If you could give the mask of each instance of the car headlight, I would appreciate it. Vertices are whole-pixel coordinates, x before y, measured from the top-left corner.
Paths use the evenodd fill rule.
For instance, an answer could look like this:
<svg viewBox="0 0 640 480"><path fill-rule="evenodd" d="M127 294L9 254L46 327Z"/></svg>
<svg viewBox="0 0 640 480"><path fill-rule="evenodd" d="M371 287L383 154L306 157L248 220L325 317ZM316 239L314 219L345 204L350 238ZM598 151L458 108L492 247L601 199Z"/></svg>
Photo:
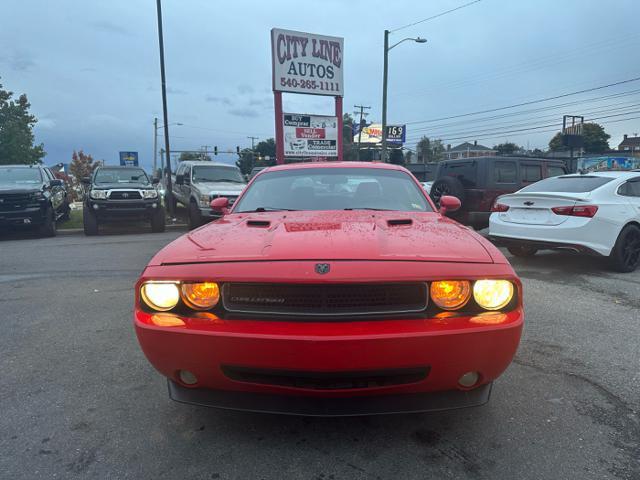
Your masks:
<svg viewBox="0 0 640 480"><path fill-rule="evenodd" d="M170 310L176 306L180 299L180 292L177 284L172 282L147 282L142 285L140 292L142 300L151 308L157 311L166 311Z"/></svg>
<svg viewBox="0 0 640 480"><path fill-rule="evenodd" d="M479 306L487 310L498 310L504 308L512 300L514 293L514 286L510 281L504 280L477 280L473 287L473 295L476 302Z"/></svg>
<svg viewBox="0 0 640 480"><path fill-rule="evenodd" d="M46 197L45 196L43 192L37 192L33 194L33 199L36 201L40 201L45 200Z"/></svg>
<svg viewBox="0 0 640 480"><path fill-rule="evenodd" d="M90 193L90 197L94 199L106 199L107 197L107 191L105 190L91 190Z"/></svg>
<svg viewBox="0 0 640 480"><path fill-rule="evenodd" d="M184 283L181 288L183 302L191 308L195 310L207 310L215 306L220 301L220 292L218 284L214 282L200 282L198 283Z"/></svg>
<svg viewBox="0 0 640 480"><path fill-rule="evenodd" d="M463 307L469 301L471 294L470 281L447 281L435 281L431 283L430 290L431 298L438 307L447 310L455 310Z"/></svg>
<svg viewBox="0 0 640 480"><path fill-rule="evenodd" d="M158 197L158 193L155 189L152 189L148 190L142 190L142 193L143 199L154 199Z"/></svg>
<svg viewBox="0 0 640 480"><path fill-rule="evenodd" d="M211 200L210 195L208 194L201 194L199 198L201 206L205 207L209 207Z"/></svg>

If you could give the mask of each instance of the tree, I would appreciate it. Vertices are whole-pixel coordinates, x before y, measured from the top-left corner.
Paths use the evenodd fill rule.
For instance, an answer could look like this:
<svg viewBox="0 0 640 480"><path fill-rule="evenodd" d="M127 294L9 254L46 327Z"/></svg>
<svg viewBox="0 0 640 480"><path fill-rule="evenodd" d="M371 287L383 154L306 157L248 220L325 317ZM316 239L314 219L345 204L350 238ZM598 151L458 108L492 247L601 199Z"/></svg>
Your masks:
<svg viewBox="0 0 640 480"><path fill-rule="evenodd" d="M255 146L254 151L257 157L256 166L271 166L276 164L276 147L274 138L268 138L267 140L261 141ZM269 160L265 159L269 156Z"/></svg>
<svg viewBox="0 0 640 480"><path fill-rule="evenodd" d="M411 163L413 156L414 153L410 150L407 150L405 153L405 157L404 159L406 164Z"/></svg>
<svg viewBox="0 0 640 480"><path fill-rule="evenodd" d="M17 100L12 100L13 92L5 90L0 83L0 164L32 164L41 163L45 153L43 144L34 145L33 127L37 122L37 118L29 112L30 104L25 93L20 95Z"/></svg>
<svg viewBox="0 0 640 480"><path fill-rule="evenodd" d="M77 200L82 197L83 187L82 180L86 177L90 177L98 166L100 166L103 162L94 160L91 155L86 154L80 149L77 153L74 149L72 156L72 160L69 166L69 170L73 178L72 181L72 187L74 200Z"/></svg>
<svg viewBox="0 0 640 480"><path fill-rule="evenodd" d="M343 114L343 161L354 161L358 159L357 144L353 140L353 134L354 118L348 113Z"/></svg>
<svg viewBox="0 0 640 480"><path fill-rule="evenodd" d="M438 139L431 141L427 136L423 136L417 144L416 147L416 151L418 163L438 162L443 159L443 153L445 150L442 140Z"/></svg>
<svg viewBox="0 0 640 480"><path fill-rule="evenodd" d="M510 155L515 153L521 150L521 147L514 143L510 142L507 142L493 146L493 150L496 150L498 155Z"/></svg>
<svg viewBox="0 0 640 480"><path fill-rule="evenodd" d="M389 163L400 165L404 165L404 156L401 148L391 148L393 149L389 149Z"/></svg>
<svg viewBox="0 0 640 480"><path fill-rule="evenodd" d="M242 173L246 175L250 174L255 166L255 157L254 152L250 149L243 149L240 153L237 161L236 162L236 166L240 169Z"/></svg>
<svg viewBox="0 0 640 480"><path fill-rule="evenodd" d="M603 153L611 149L608 142L610 135L606 133L603 127L596 123L584 123L582 127L583 147L584 153ZM561 132L559 132L549 141L549 149L552 151L563 151L569 149L563 145Z"/></svg>
<svg viewBox="0 0 640 480"><path fill-rule="evenodd" d="M182 152L179 157L179 162L188 161L210 161L212 160L210 155L203 152L197 152L194 151L190 152Z"/></svg>

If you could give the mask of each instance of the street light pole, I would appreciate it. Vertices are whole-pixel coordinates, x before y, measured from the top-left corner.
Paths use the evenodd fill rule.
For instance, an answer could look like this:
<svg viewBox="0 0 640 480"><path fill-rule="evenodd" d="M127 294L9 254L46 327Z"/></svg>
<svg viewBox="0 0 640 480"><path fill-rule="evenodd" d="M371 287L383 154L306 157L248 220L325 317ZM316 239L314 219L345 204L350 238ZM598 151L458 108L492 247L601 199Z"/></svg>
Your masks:
<svg viewBox="0 0 640 480"><path fill-rule="evenodd" d="M411 40L417 43L426 43L427 40L419 37L413 38L405 38L394 44L389 47L389 30L384 30L384 54L383 77L383 88L382 111L382 138L381 161L386 162L387 158L387 98L388 72L388 52L403 42Z"/></svg>
<svg viewBox="0 0 640 480"><path fill-rule="evenodd" d="M167 186L166 194L167 194L168 209L171 216L173 217L174 213L174 207L172 187L170 151L169 132L169 127L166 90L166 80L164 56L164 48L162 22L161 0L156 0L157 10L158 33L160 58L161 76L163 111L165 130L164 134L165 140Z"/></svg>
<svg viewBox="0 0 640 480"><path fill-rule="evenodd" d="M381 162L387 162L387 144L386 131L387 119L387 95L388 73L388 63L389 41L389 30L384 30L384 51L383 74L383 88L382 111L382 127L381 138L382 142L381 157Z"/></svg>

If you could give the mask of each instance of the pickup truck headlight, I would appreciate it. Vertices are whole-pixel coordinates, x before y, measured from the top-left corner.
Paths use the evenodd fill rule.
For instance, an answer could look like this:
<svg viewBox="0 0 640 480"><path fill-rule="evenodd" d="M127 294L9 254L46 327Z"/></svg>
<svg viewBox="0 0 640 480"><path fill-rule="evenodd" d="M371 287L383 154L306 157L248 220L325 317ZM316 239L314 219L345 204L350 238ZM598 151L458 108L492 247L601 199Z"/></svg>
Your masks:
<svg viewBox="0 0 640 480"><path fill-rule="evenodd" d="M209 194L201 194L199 198L200 205L204 207L209 207L210 205L211 199Z"/></svg>
<svg viewBox="0 0 640 480"><path fill-rule="evenodd" d="M142 193L143 199L154 199L158 197L158 194L156 190L154 189L150 190L143 190Z"/></svg>
<svg viewBox="0 0 640 480"><path fill-rule="evenodd" d="M46 197L45 196L43 192L37 192L33 194L33 199L36 201L40 201L45 200Z"/></svg>
<svg viewBox="0 0 640 480"><path fill-rule="evenodd" d="M107 191L105 190L91 190L90 193L90 197L94 199L106 199L107 197Z"/></svg>

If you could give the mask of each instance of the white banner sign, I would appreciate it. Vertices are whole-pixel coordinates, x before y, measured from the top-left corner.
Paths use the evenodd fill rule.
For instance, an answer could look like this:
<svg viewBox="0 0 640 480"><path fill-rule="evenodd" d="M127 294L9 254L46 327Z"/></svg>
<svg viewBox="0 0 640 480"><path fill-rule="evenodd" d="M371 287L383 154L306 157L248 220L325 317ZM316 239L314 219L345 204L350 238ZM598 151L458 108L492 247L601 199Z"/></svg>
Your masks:
<svg viewBox="0 0 640 480"><path fill-rule="evenodd" d="M271 29L272 54L273 90L277 91L335 96L343 96L343 38L323 36L314 34L278 29Z"/></svg>
<svg viewBox="0 0 640 480"><path fill-rule="evenodd" d="M337 157L338 119L334 116L321 116L313 115L284 113L283 117L284 127L284 144L285 156L294 157Z"/></svg>

